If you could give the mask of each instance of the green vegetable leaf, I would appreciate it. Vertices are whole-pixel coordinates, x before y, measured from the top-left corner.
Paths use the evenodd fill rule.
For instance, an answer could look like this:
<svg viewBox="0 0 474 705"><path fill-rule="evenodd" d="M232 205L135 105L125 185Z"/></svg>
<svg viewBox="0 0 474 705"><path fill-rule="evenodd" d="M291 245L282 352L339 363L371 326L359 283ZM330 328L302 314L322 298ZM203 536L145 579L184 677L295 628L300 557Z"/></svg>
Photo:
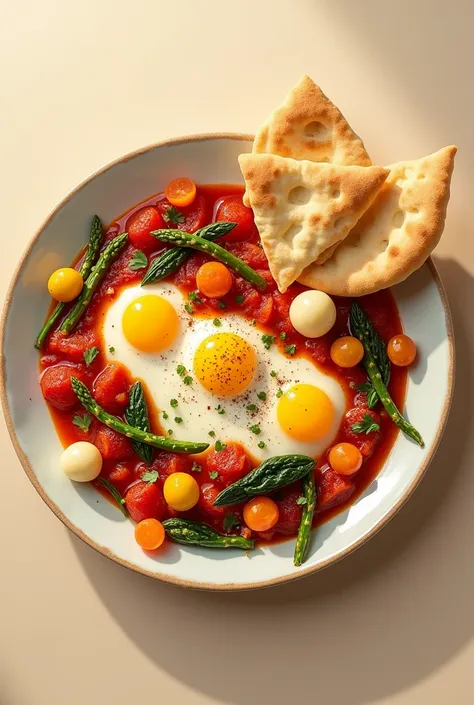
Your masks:
<svg viewBox="0 0 474 705"><path fill-rule="evenodd" d="M352 424L351 429L353 432L358 434L363 433L368 434L375 431L378 431L380 427L379 424L375 423L374 420L370 414L366 413L364 416L362 421L357 423Z"/></svg>
<svg viewBox="0 0 474 705"><path fill-rule="evenodd" d="M144 252L139 250L135 250L133 257L129 263L129 268L135 271L146 268L148 264L148 259Z"/></svg>
<svg viewBox="0 0 474 705"><path fill-rule="evenodd" d="M215 480L219 478L219 473L216 471L211 471L209 474L210 479Z"/></svg>
<svg viewBox="0 0 474 705"><path fill-rule="evenodd" d="M223 443L219 440L217 440L215 444L215 450L218 452L225 450L227 446L225 445L227 444Z"/></svg>
<svg viewBox="0 0 474 705"><path fill-rule="evenodd" d="M255 424L251 426L250 427L250 431L256 435L258 435L261 433L261 429L259 425L260 424Z"/></svg>
<svg viewBox="0 0 474 705"><path fill-rule="evenodd" d="M283 390L280 388L279 388L276 393L276 397L279 398L283 395Z"/></svg>
<svg viewBox="0 0 474 705"><path fill-rule="evenodd" d="M200 299L197 291L192 291L188 293L188 298L192 301L198 305L202 304L202 300Z"/></svg>
<svg viewBox="0 0 474 705"><path fill-rule="evenodd" d="M263 441L259 441L258 446L258 448L263 449L266 447L266 443Z"/></svg>
<svg viewBox="0 0 474 705"><path fill-rule="evenodd" d="M253 403L246 405L246 410L251 411L256 411L258 407L257 406L257 405Z"/></svg>
<svg viewBox="0 0 474 705"><path fill-rule="evenodd" d="M185 374L186 370L185 366L181 364L179 364L176 369L177 373L179 376L183 376Z"/></svg>
<svg viewBox="0 0 474 705"><path fill-rule="evenodd" d="M82 415L76 414L73 418L72 423L76 426L81 430L87 432L93 419L87 414Z"/></svg>
<svg viewBox="0 0 474 705"><path fill-rule="evenodd" d="M223 415L226 413L225 408L220 405L219 404L217 408L216 406L216 412L217 410L218 414Z"/></svg>
<svg viewBox="0 0 474 705"><path fill-rule="evenodd" d="M168 429L167 433L170 437L171 436L173 435L173 431L172 429Z"/></svg>
<svg viewBox="0 0 474 705"><path fill-rule="evenodd" d="M232 513L227 513L224 518L223 521L223 528L226 532L230 531L234 528L240 526L240 523L236 516Z"/></svg>
<svg viewBox="0 0 474 705"><path fill-rule="evenodd" d="M261 391L263 392L258 392L257 395L258 399L265 401L267 396L265 392Z"/></svg>
<svg viewBox="0 0 474 705"><path fill-rule="evenodd" d="M174 419L175 423L177 423L178 424L183 422L183 419L180 417L175 417Z"/></svg>
<svg viewBox="0 0 474 705"><path fill-rule="evenodd" d="M169 206L166 210L162 217L165 222L169 223L178 224L182 224L185 220L185 216L178 210L173 206Z"/></svg>
<svg viewBox="0 0 474 705"><path fill-rule="evenodd" d="M97 483L103 486L111 495L124 515L127 519L129 515L125 502L125 500L115 486L107 479L101 476L98 476L95 481Z"/></svg>
<svg viewBox="0 0 474 705"><path fill-rule="evenodd" d="M286 332L280 332L280 338L282 341L286 340L287 334Z"/></svg>
<svg viewBox="0 0 474 705"><path fill-rule="evenodd" d="M371 383L369 382L365 382L367 383L357 384L355 385L355 389L361 392L366 392L366 393L370 392L372 388L373 388Z"/></svg>
<svg viewBox="0 0 474 705"><path fill-rule="evenodd" d="M296 500L296 504L299 505L306 505L307 503L307 498L303 496L301 496Z"/></svg>
<svg viewBox="0 0 474 705"><path fill-rule="evenodd" d="M176 408L178 405L178 400L173 398L173 399L170 400L170 405L172 408Z"/></svg>
<svg viewBox="0 0 474 705"><path fill-rule="evenodd" d="M293 355L295 354L296 350L296 345L294 344L290 345L285 346L284 351L286 353L292 356Z"/></svg>
<svg viewBox="0 0 474 705"><path fill-rule="evenodd" d="M212 431L209 431L208 435L214 438L216 434L215 435L215 431L211 430Z"/></svg>
<svg viewBox="0 0 474 705"><path fill-rule="evenodd" d="M193 314L194 312L194 308L193 304L189 303L186 303L184 306L185 310L190 314Z"/></svg>
<svg viewBox="0 0 474 705"><path fill-rule="evenodd" d="M114 352L115 354L115 347L111 346L109 346L109 353L113 354Z"/></svg>
<svg viewBox="0 0 474 705"><path fill-rule="evenodd" d="M167 420L169 417L168 413L165 411L163 411L162 414L164 420Z"/></svg>
<svg viewBox="0 0 474 705"><path fill-rule="evenodd" d="M142 474L141 476L141 480L148 483L148 484L152 484L156 482L159 478L159 474L157 470L150 470L152 471L147 471Z"/></svg>
<svg viewBox="0 0 474 705"><path fill-rule="evenodd" d="M193 379L191 376L187 375L183 378L183 383L188 386L192 384L193 380Z"/></svg>
<svg viewBox="0 0 474 705"><path fill-rule="evenodd" d="M272 377L276 377L277 376L277 372L273 370L270 372L270 376Z"/></svg>
<svg viewBox="0 0 474 705"><path fill-rule="evenodd" d="M262 335L261 339L266 349L269 350L271 346L275 341L276 340L275 336L265 334L263 335Z"/></svg>
<svg viewBox="0 0 474 705"><path fill-rule="evenodd" d="M222 324L221 320L217 318L213 319L213 325L216 327L220 327Z"/></svg>
<svg viewBox="0 0 474 705"><path fill-rule="evenodd" d="M90 366L91 362L92 363L99 353L99 349L98 348L94 346L94 347L88 349L84 351L83 356L86 363L86 366Z"/></svg>
<svg viewBox="0 0 474 705"><path fill-rule="evenodd" d="M191 472L201 472L202 470L202 466L198 463L196 462L195 461L191 467Z"/></svg>

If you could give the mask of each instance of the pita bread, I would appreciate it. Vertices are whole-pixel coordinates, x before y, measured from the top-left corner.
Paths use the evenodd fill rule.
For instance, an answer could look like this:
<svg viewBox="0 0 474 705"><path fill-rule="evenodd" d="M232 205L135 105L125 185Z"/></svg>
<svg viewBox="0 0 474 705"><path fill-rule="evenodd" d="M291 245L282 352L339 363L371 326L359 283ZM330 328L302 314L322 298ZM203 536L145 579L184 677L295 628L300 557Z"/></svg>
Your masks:
<svg viewBox="0 0 474 705"><path fill-rule="evenodd" d="M269 154L245 154L238 157L257 226L272 275L280 291L284 292L292 282L297 279L305 267L314 262L321 252L344 239L361 216L372 202L388 175L388 170L378 167L342 166L289 159Z"/></svg>
<svg viewBox="0 0 474 705"><path fill-rule="evenodd" d="M362 296L397 284L421 267L437 244L443 232L455 155L457 150L456 146L448 146L429 156L415 161L402 162L389 166L390 174L371 207L363 216L346 239L337 248L332 257L322 265L316 263L308 267L299 278L300 282L310 287L321 290L333 295L350 296Z"/></svg>

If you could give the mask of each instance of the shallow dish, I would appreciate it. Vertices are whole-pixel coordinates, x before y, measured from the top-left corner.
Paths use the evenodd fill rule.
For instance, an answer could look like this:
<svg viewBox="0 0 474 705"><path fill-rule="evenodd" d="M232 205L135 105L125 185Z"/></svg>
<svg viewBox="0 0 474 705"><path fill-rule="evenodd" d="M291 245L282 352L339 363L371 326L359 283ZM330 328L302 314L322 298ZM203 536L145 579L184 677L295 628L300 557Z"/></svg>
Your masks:
<svg viewBox="0 0 474 705"><path fill-rule="evenodd" d="M423 450L400 434L384 467L375 480L351 507L317 529L314 534L308 559L303 568L293 567L293 542L289 541L255 550L249 559L240 552L171 546L165 555L154 557L143 552L130 538L130 526L120 513L91 487L71 483L59 470L57 460L62 449L37 381L37 353L32 343L43 320L49 301L45 283L51 271L70 262L87 239L85 220L91 213L99 213L106 223L123 209L123 203L133 204L162 189L170 179L185 174L199 183L238 183L242 181L236 156L250 149L250 136L221 134L196 136L163 142L122 158L95 174L73 191L55 210L33 239L18 268L7 297L2 322L1 396L8 428L17 453L28 476L46 503L73 532L97 550L121 564L152 577L183 586L218 590L247 589L277 584L310 574L344 557L371 537L393 516L415 489L434 454L444 429L452 396L454 357L451 319L442 285L431 261L394 291L405 331L416 339L419 352L419 364L410 372L406 400L407 406L426 443Z"/></svg>

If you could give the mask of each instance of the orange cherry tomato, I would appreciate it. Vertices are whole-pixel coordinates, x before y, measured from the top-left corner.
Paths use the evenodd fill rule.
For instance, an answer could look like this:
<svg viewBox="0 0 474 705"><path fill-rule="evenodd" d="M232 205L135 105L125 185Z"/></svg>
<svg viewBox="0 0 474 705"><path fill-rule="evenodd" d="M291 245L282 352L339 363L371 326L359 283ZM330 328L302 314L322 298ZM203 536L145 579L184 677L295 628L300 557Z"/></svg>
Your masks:
<svg viewBox="0 0 474 705"><path fill-rule="evenodd" d="M333 470L339 474L344 475L351 475L358 471L362 465L363 457L359 449L354 444L343 442L332 447L329 453L329 463Z"/></svg>
<svg viewBox="0 0 474 705"><path fill-rule="evenodd" d="M170 182L165 189L165 196L172 205L176 207L185 207L190 205L194 201L196 194L196 185L191 179L183 177L184 178L178 178Z"/></svg>
<svg viewBox="0 0 474 705"><path fill-rule="evenodd" d="M364 349L362 344L357 338L350 336L345 336L338 339L332 344L330 352L331 358L336 365L342 368L350 368L356 366L362 359L364 355Z"/></svg>
<svg viewBox="0 0 474 705"><path fill-rule="evenodd" d="M202 294L211 298L218 298L226 295L231 289L233 281L232 275L228 268L223 263L212 261L204 264L199 268L196 274L196 283L199 290Z"/></svg>
<svg viewBox="0 0 474 705"><path fill-rule="evenodd" d="M165 538L165 531L161 522L153 518L141 520L135 527L135 538L140 547L144 550L149 551L155 550L161 546Z"/></svg>
<svg viewBox="0 0 474 705"><path fill-rule="evenodd" d="M406 335L402 334L401 335L397 335L391 338L387 346L387 353L390 360L394 365L403 367L411 365L416 358L417 350L414 341Z"/></svg>
<svg viewBox="0 0 474 705"><path fill-rule="evenodd" d="M252 499L245 504L243 510L243 515L246 525L252 530L261 532L270 530L278 522L279 516L279 511L278 507L274 501L268 497L260 496Z"/></svg>

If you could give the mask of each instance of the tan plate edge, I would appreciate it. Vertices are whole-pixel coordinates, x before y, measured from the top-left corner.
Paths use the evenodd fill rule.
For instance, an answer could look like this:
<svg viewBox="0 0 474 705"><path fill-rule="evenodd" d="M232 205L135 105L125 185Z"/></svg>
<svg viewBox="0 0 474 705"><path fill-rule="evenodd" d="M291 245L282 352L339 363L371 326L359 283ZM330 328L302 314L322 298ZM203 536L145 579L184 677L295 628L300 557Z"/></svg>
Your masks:
<svg viewBox="0 0 474 705"><path fill-rule="evenodd" d="M105 172L118 164L126 162L142 154L163 146L171 146L189 142L219 139L244 140L253 141L254 135L234 133L207 133L187 136L165 140L137 150L113 161L95 172L72 190L56 207L46 219L31 240L18 265L12 278L4 303L0 324L0 343L1 347L0 372L0 398L8 431L18 457L29 479L42 499L67 528L83 541L97 551L121 565L143 575L185 588L216 591L238 591L268 587L293 581L324 569L349 555L370 539L390 521L414 492L424 475L440 443L446 424L453 396L455 367L454 339L452 318L445 290L436 267L431 258L427 262L438 290L445 312L449 351L448 390L446 394L443 410L435 438L428 451L427 457L413 481L404 494L385 517L374 526L367 534L337 557L330 558L319 564L282 577L256 583L234 584L236 583L220 584L184 580L160 573L148 571L120 558L108 549L93 541L68 519L47 495L35 475L28 458L21 447L13 425L7 397L4 352L5 329L15 286L32 249L44 230L60 209L74 196L97 176Z"/></svg>

